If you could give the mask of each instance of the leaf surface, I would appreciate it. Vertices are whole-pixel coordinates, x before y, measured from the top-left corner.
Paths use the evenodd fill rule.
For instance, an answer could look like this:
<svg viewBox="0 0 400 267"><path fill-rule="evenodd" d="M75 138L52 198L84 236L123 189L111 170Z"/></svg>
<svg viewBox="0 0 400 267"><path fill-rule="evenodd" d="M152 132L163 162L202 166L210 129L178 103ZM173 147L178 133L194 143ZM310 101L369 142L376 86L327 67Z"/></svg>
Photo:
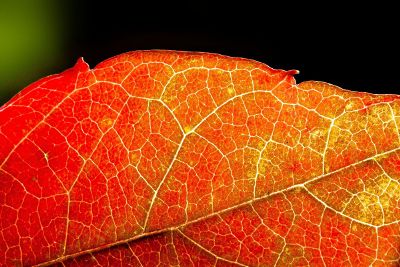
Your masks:
<svg viewBox="0 0 400 267"><path fill-rule="evenodd" d="M91 70L81 58L71 70L44 78L28 86L0 109L0 265L48 265L85 266L119 265L148 266L341 266L398 266L400 257L400 137L400 96L351 92L323 82L304 82L296 85L293 75L296 71L275 70L255 61L212 54L165 51L139 51L119 55L103 62Z"/></svg>

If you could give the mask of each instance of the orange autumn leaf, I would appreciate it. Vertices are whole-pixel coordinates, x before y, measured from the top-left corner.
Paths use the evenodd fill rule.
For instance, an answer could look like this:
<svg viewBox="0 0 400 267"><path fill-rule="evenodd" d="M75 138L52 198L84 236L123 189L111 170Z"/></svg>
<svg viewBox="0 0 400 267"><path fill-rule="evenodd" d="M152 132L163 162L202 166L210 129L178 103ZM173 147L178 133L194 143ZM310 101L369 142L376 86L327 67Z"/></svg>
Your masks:
<svg viewBox="0 0 400 267"><path fill-rule="evenodd" d="M0 109L0 266L54 265L77 266L315 266L398 266L400 258L400 96L372 94L348 91L323 82L304 82L297 85L293 77L296 71L275 70L255 61L206 53L162 51L140 51L123 54L104 61L92 70L81 58L74 67L62 73L44 78L28 86Z"/></svg>

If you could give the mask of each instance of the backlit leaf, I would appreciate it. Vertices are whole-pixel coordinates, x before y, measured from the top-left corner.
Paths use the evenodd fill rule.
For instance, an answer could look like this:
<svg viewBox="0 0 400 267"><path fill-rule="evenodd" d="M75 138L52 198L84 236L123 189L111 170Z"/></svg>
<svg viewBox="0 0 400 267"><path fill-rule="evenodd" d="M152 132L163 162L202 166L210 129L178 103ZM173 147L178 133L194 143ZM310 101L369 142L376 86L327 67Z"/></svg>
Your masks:
<svg viewBox="0 0 400 267"><path fill-rule="evenodd" d="M28 86L0 109L0 265L133 266L376 266L398 266L400 257L400 96L351 92L323 82L304 82L297 85L293 77L296 71L275 70L255 61L212 54L164 51L141 51L123 54L105 61L92 69L81 59L70 70L44 78Z"/></svg>

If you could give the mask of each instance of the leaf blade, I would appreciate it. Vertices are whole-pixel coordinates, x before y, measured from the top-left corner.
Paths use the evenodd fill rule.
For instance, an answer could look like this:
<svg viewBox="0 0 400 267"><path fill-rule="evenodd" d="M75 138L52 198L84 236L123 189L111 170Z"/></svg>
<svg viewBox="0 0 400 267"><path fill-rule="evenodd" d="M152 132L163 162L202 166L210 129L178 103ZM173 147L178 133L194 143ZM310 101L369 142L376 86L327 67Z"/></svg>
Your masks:
<svg viewBox="0 0 400 267"><path fill-rule="evenodd" d="M156 254L157 248L167 253L154 260L176 265L201 260L208 264L269 265L315 265L328 264L332 258L354 265L398 260L396 252L382 253L383 249L396 245L396 238L384 238L381 229L393 229L398 223L396 201L399 197L397 158L400 112L398 96L350 92L325 83L309 82L296 85L291 71L274 70L265 65L253 61L211 54L164 51L145 51L128 53L106 60L91 71L82 60L71 70L43 81L49 88L37 83L29 87L0 110L1 140L5 148L2 153L1 179L3 187L2 213L10 214L3 221L3 247L10 247L2 256L2 262L27 264L54 263L86 264L113 259L118 261L129 260L130 264L146 264L147 257L136 250L147 247ZM354 177L355 181L368 184L367 189L342 182L341 174L362 172L366 165L376 170ZM340 189L352 192L356 197L343 197L331 184L340 184ZM332 237L333 222L342 226L343 234ZM12 118L18 133L13 136L10 132L11 121L8 117ZM193 260L185 256L178 249L193 251ZM274 202L285 203L291 210L280 210ZM18 114L26 114L32 120L25 124L26 119ZM270 210L256 209L260 205L268 206ZM272 225L274 221L282 225L279 229ZM378 243L387 244L385 248L378 247ZM385 175L383 181L376 178ZM332 250L340 251L332 256ZM38 105L39 101L50 104ZM24 195L23 201L17 192Z"/></svg>

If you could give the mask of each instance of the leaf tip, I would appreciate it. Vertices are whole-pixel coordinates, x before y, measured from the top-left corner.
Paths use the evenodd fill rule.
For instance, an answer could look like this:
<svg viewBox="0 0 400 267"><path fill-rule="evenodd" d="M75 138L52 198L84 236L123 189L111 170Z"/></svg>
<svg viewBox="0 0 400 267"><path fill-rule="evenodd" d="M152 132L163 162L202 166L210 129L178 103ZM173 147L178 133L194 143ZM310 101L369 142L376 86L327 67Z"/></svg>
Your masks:
<svg viewBox="0 0 400 267"><path fill-rule="evenodd" d="M83 57L79 57L73 68L75 70L78 72L85 72L89 70L90 68L90 66L84 61Z"/></svg>
<svg viewBox="0 0 400 267"><path fill-rule="evenodd" d="M287 72L288 74L294 76L292 75L297 75L301 72L299 70L291 69L293 70L288 70Z"/></svg>

